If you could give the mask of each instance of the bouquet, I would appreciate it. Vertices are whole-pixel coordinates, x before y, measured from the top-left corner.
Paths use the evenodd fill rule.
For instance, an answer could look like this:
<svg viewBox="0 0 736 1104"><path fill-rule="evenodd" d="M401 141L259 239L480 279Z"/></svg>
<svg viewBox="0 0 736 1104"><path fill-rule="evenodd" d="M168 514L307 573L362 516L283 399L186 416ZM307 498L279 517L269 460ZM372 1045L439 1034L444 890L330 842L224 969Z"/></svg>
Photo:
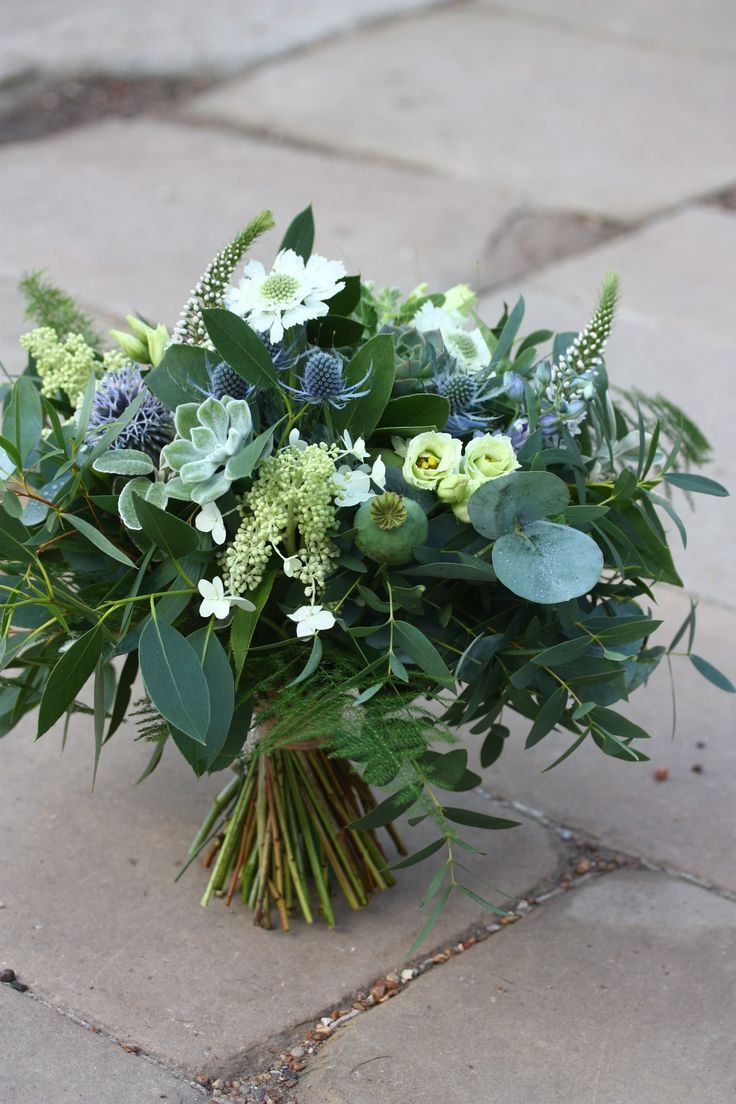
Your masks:
<svg viewBox="0 0 736 1104"><path fill-rule="evenodd" d="M39 736L82 713L93 718L95 761L127 717L150 748L149 775L172 743L198 774L231 771L189 853L210 869L203 904L214 895L251 906L257 925L288 928L296 915L334 925L336 896L356 910L393 882L395 869L434 858L423 940L452 890L495 912L500 909L465 882L463 828L509 829L515 823L454 804L451 796L481 783L453 732L460 724L483 736L479 768L490 768L508 740L507 712L527 721L529 747L561 728L571 739L555 766L591 739L605 756L641 763L646 732L617 710L687 634L687 655L707 679L733 690L726 677L693 652L694 608L668 648L650 644L654 582L680 585L665 525L686 535L670 491L727 494L722 486L690 470L705 461L709 444L667 397L615 392L602 359L618 299L616 278L606 277L591 319L578 334L538 330L522 337L523 298L491 326L480 318L469 286L438 293L380 288L313 252L314 224L308 208L288 228L270 270L243 256L274 220L263 211L217 255L198 282L173 330L134 315L106 352L87 317L37 272L23 283L37 328L20 338L29 358L24 373L4 387L2 431L0 735L35 709ZM433 841L409 855L394 823L404 813L434 826Z"/></svg>

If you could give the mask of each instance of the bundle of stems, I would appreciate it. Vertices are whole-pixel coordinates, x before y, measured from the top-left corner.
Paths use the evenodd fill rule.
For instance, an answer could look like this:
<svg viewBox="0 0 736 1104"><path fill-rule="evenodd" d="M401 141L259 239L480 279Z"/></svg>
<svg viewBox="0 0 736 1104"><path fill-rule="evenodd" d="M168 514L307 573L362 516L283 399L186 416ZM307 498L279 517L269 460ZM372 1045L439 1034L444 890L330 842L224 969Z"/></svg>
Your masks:
<svg viewBox="0 0 736 1104"><path fill-rule="evenodd" d="M237 896L255 911L254 924L271 929L274 910L282 930L288 930L297 908L306 922L312 924L318 911L330 928L336 926L331 896L338 889L352 910L366 905L374 892L392 886L396 880L387 868L388 859L374 831L350 827L352 823L377 806L374 796L348 759L330 759L320 747L305 743L252 754L236 776L217 798L190 849L190 859L204 850L204 865L212 871L201 904L206 907L214 894L230 905ZM407 851L393 823L385 827L400 855Z"/></svg>

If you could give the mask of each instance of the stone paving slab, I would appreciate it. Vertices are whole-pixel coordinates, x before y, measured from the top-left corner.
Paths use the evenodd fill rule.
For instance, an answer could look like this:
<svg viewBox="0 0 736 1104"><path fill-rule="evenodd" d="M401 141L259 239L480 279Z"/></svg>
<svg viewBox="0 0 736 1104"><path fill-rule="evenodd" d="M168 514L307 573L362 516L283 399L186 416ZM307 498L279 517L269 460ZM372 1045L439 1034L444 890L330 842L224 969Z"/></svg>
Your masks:
<svg viewBox="0 0 736 1104"><path fill-rule="evenodd" d="M546 269L528 281L509 286L484 298L479 309L484 318L494 324L504 301L512 302L522 290L527 304L526 333L540 326L563 330L583 327L591 313L604 272L617 271L621 281L621 305L606 353L611 380L622 389L634 387L650 395L662 393L682 407L704 431L714 449L712 463L702 470L731 490L730 499L700 495L693 497L694 512L683 494L676 492L673 499L688 531L688 546L685 551L671 521L664 519L665 528L671 531L674 556L687 590L713 602L736 608L736 578L728 535L736 532L736 461L733 448L733 434L736 423L736 390L733 385L733 366L736 359L736 334L725 288L736 287L736 215L711 209L695 208Z"/></svg>
<svg viewBox="0 0 736 1104"><path fill-rule="evenodd" d="M404 994L347 1025L324 1048L300 1084L300 1104L425 1104L429 1101L458 1104L479 1100L516 1104L724 1104L733 1094L736 1072L733 1045L736 968L736 904L681 882L645 872L626 872L596 880L549 903L517 925L415 981Z"/></svg>
<svg viewBox="0 0 736 1104"><path fill-rule="evenodd" d="M507 717L512 733L499 760L482 775L487 792L544 812L559 823L588 831L608 847L644 857L688 872L700 880L736 891L736 818L733 814L736 801L736 725L734 721L734 695L724 693L705 681L685 657L672 657L677 714L676 734L672 738L672 691L666 662L654 673L647 687L637 690L624 712L652 734L650 746L639 745L651 758L651 763L626 763L607 757L589 741L554 771L542 773L574 740L569 733L552 733L531 750L523 748L529 726L517 718ZM736 636L736 613L704 604L699 607L695 651L725 670L736 682L733 642ZM665 618L665 627L653 637L654 642L668 644L688 611L687 601L662 587L659 606L652 614ZM669 771L667 781L657 782L654 772L661 767Z"/></svg>
<svg viewBox="0 0 736 1104"><path fill-rule="evenodd" d="M121 315L137 309L154 318L174 322L189 291L216 251L251 217L265 206L273 208L279 225L253 253L271 261L287 224L309 201L315 204L318 251L343 260L350 270L409 289L423 279L443 288L461 280L480 285L489 274L485 246L513 206L489 189L472 183L449 188L445 181L425 173L359 163L171 123L144 120L132 122L112 122L73 131L37 144L18 144L0 149L0 200L3 246L0 275L13 279L30 267L46 267L51 277L84 300ZM54 203L50 204L41 180L54 180Z"/></svg>
<svg viewBox="0 0 736 1104"><path fill-rule="evenodd" d="M625 42L505 17L484 9L456 8L374 28L269 66L191 100L187 112L196 119L214 119L330 149L425 166L457 180L478 180L535 205L633 220L725 185L736 177L736 153L721 137L729 129L736 88L736 72L726 59L676 55Z"/></svg>
<svg viewBox="0 0 736 1104"><path fill-rule="evenodd" d="M333 931L296 922L289 934L253 928L250 911L215 900L207 911L198 905L208 875L197 865L176 885L173 880L212 797L228 779L226 774L197 783L183 760L174 755L138 789L133 784L149 757L149 748L133 742L130 730L121 731L104 751L95 794L90 793L93 739L90 725L80 722L71 734L63 758L54 732L34 746L28 722L3 740L0 866L2 957L43 998L188 1073L212 1072L276 1035L335 1007L349 993L402 964L424 918L418 906L435 867L418 865L401 872L400 882L358 915L337 904L338 927ZM555 875L561 857L557 838L531 820L525 826L482 840L489 857L477 860L488 881L514 897ZM458 899L451 902L435 931L439 942L489 915ZM417 850L432 838L419 829L406 829L410 845ZM489 802L475 795L457 795L485 808Z"/></svg>
<svg viewBox="0 0 736 1104"><path fill-rule="evenodd" d="M117 1043L74 1022L43 1003L0 986L0 1100L5 1104L159 1104L163 1099L172 1104L201 1104L206 1098L203 1092L145 1058L127 1052Z"/></svg>
<svg viewBox="0 0 736 1104"><path fill-rule="evenodd" d="M584 30L592 33L626 38L640 44L684 54L704 53L722 57L733 57L736 53L736 20L731 0L684 0L674 3L669 0L620 0L615 4L602 0L515 0L511 3L503 3L496 0L476 0L477 5L490 11L519 18L540 19L579 33Z"/></svg>
<svg viewBox="0 0 736 1104"><path fill-rule="evenodd" d="M189 76L203 73L215 76L235 72L323 38L375 20L433 5L425 0L314 0L307 15L299 0L272 0L267 5L245 5L229 0L216 0L206 5L189 0L131 0L122 8L89 0L70 0L62 6L49 0L37 0L31 7L20 0L6 0L0 25L0 76L6 79L33 74L57 76L97 73L131 76Z"/></svg>

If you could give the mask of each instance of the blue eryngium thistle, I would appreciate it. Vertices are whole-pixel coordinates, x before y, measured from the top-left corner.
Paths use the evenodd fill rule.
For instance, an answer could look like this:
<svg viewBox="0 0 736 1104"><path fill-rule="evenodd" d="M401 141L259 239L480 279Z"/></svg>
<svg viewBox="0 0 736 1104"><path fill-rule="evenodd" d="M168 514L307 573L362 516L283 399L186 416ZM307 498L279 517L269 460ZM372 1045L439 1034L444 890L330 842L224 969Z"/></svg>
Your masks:
<svg viewBox="0 0 736 1104"><path fill-rule="evenodd" d="M88 439L94 440L105 428L120 418L136 398L143 392L144 397L141 405L130 422L125 426L111 444L112 449L136 449L144 452L157 460L162 447L173 438L173 423L171 413L163 403L145 387L140 369L132 364L121 369L110 371L102 378L94 397L88 425Z"/></svg>
<svg viewBox="0 0 736 1104"><path fill-rule="evenodd" d="M254 388L229 365L224 360L212 368L208 367L210 382L210 394L219 401L226 397L237 399L247 399Z"/></svg>
<svg viewBox="0 0 736 1104"><path fill-rule="evenodd" d="M329 405L336 409L343 409L348 402L368 394L369 389L364 386L370 378L370 368L359 382L349 385L344 376L344 360L340 354L317 349L307 353L305 366L299 382L300 388L289 388L301 401L314 405Z"/></svg>

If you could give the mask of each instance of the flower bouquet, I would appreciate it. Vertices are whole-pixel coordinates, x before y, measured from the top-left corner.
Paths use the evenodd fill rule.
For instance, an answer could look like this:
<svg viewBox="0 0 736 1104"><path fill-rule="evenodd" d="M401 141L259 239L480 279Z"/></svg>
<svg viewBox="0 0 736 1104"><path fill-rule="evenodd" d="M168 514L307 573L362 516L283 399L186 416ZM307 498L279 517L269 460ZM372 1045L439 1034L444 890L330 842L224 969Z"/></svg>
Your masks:
<svg viewBox="0 0 736 1104"><path fill-rule="evenodd" d="M488 769L509 739L506 711L525 718L531 747L556 728L570 732L570 745L553 766L591 739L604 755L639 763L646 732L617 710L687 633L689 658L708 679L729 690L728 680L692 651L694 609L668 648L651 645L653 582L679 583L664 524L685 531L669 495L673 488L722 495L721 486L689 469L705 460L709 446L694 424L663 396L613 395L602 357L616 307L617 280L607 276L591 320L578 334L538 330L522 338L523 299L491 327L477 315L475 295L464 285L436 295L422 285L406 297L347 274L342 264L312 253L314 222L309 208L289 226L270 271L252 259L237 271L252 242L274 224L268 211L254 220L209 264L172 332L132 315L108 352L74 303L36 273L23 281L31 314L39 325L21 339L29 364L5 389L2 428L0 735L36 709L39 735L81 713L93 717L95 770L102 749L129 716L151 751L146 777L173 743L198 775L229 769L231 774L190 849L210 870L204 898L242 899L262 927L321 917L332 927L338 896L355 910L393 882L395 869L436 856L423 939L453 889L492 911L499 908L464 882L462 828L508 829L515 823L456 805L445 796L480 784L452 730L463 723L481 738L479 766ZM432 841L409 856L393 822L404 813L434 826Z"/></svg>

